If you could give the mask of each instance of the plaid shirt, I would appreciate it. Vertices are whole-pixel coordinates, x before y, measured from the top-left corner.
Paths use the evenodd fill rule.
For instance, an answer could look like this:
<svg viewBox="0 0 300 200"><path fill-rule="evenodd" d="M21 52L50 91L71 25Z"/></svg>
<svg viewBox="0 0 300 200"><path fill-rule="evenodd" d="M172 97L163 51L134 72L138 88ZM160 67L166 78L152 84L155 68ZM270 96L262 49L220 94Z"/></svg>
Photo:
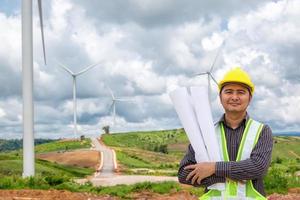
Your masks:
<svg viewBox="0 0 300 200"><path fill-rule="evenodd" d="M246 124L249 119L248 113L236 129L230 128L226 123L224 114L222 117L217 123L223 123L224 125L225 132L228 152L230 161L226 162L224 161L216 162L216 171L213 175L202 180L200 184L196 183L192 185L198 187L200 186L204 186L207 192L207 187L215 183L221 182L225 182L226 178L228 178L239 181L240 180L252 180L254 188L260 193L265 196L265 193L263 183L263 177L266 173L270 164L273 144L272 133L271 129L268 125L264 125L262 131L260 135L257 143L251 153L250 158L237 162L235 161L237 156L238 150L242 137ZM180 183L188 184L191 185L191 180L187 181L185 180L187 176L192 170L183 170L186 165L196 164L195 153L191 145L189 145L186 153L180 164L178 174L178 178Z"/></svg>

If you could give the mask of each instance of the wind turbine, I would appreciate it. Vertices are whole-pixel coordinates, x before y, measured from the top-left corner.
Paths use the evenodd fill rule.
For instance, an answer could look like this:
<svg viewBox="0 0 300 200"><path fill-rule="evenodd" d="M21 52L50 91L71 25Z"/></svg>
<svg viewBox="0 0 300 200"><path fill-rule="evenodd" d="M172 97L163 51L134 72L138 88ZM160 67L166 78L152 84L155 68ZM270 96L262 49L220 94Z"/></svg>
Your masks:
<svg viewBox="0 0 300 200"><path fill-rule="evenodd" d="M33 44L32 7L32 0L22 0L22 75L23 107L23 177L35 176L34 153L34 120L33 111L34 107L33 102ZM44 38L43 22L42 13L42 5L41 0L38 0L38 5L41 30L42 40L44 59L46 65L46 58Z"/></svg>
<svg viewBox="0 0 300 200"><path fill-rule="evenodd" d="M77 138L77 131L78 133L77 126L77 107L76 90L76 77L86 72L92 68L98 65L99 63L91 65L87 67L81 71L77 73L72 72L69 68L64 65L60 63L58 63L60 67L61 67L72 76L73 82L73 122L74 128L73 132L74 134L74 138Z"/></svg>
<svg viewBox="0 0 300 200"><path fill-rule="evenodd" d="M198 74L195 75L197 76L201 76L205 75L207 76L208 84L208 94L210 102L211 100L211 79L212 79L214 83L218 85L217 81L216 80L212 74L212 72L214 68L216 62L219 56L221 51L225 44L225 39L219 48L218 51L210 68L209 71L202 72Z"/></svg>
<svg viewBox="0 0 300 200"><path fill-rule="evenodd" d="M115 124L116 108L116 102L118 101L120 102L133 101L132 99L128 99L116 98L113 92L110 87L107 88L109 89L111 96L112 100L110 101L112 102L110 107L109 110L109 111L113 110L113 124Z"/></svg>

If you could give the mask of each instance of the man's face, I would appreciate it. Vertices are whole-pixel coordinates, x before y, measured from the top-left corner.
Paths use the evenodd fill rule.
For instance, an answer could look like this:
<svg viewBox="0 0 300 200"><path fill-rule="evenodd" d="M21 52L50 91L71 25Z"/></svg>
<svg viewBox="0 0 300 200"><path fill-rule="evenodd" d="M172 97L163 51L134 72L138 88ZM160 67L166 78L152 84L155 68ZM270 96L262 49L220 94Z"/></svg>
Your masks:
<svg viewBox="0 0 300 200"><path fill-rule="evenodd" d="M237 113L246 111L251 99L251 96L248 89L244 86L239 84L234 83L230 83L226 85L225 85L222 90L220 94L220 97L221 103L226 112L235 112Z"/></svg>

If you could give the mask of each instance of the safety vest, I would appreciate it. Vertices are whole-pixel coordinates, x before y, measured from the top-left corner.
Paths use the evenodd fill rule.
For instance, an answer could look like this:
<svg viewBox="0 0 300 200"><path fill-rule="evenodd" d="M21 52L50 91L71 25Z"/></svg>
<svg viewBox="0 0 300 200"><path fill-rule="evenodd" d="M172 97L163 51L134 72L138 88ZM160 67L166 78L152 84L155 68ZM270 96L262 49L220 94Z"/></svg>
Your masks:
<svg viewBox="0 0 300 200"><path fill-rule="evenodd" d="M225 190L221 191L214 189L210 190L198 199L202 200L266 200L266 198L259 193L253 186L252 180L243 181L234 181L226 178L225 186ZM258 140L260 133L264 125L252 119L249 119L246 125L238 151L236 161L244 160L249 158L252 151ZM221 157L223 161L229 161L229 157L227 149L227 145L224 127L223 128L223 123L218 123L215 128L215 131L217 135L218 142L221 147Z"/></svg>

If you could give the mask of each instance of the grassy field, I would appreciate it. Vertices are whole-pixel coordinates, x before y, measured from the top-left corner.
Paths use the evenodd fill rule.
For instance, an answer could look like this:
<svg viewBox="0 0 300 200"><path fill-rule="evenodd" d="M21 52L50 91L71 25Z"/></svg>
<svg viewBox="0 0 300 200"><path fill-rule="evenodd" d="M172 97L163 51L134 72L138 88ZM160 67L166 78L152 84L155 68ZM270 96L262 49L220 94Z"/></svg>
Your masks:
<svg viewBox="0 0 300 200"><path fill-rule="evenodd" d="M35 167L37 176L54 176L77 177L83 177L91 174L95 171L89 168L84 168L68 166L61 165L42 160L36 159ZM0 153L0 177L9 176L22 176L22 153L21 149L16 151L12 151L7 153ZM57 141L49 143L42 144L35 147L35 152L37 153L57 151L63 151L75 149L79 149L86 148L90 147L90 141L91 140L87 139L82 141Z"/></svg>
<svg viewBox="0 0 300 200"><path fill-rule="evenodd" d="M121 199L137 199L133 197L142 192L161 194L166 194L168 195L182 190L189 191L191 194L200 195L203 193L203 189L186 188L182 188L182 186L175 182L169 182L153 183L147 182L139 183L131 185L121 185L106 187L98 186L100 187L95 187L89 182L85 184L81 185L75 183L68 179L60 177L43 177L37 176L24 179L17 177L7 177L0 179L0 189L33 189L54 190L52 189L61 190L67 190L73 192L90 193L100 195L107 195L119 197Z"/></svg>
<svg viewBox="0 0 300 200"><path fill-rule="evenodd" d="M203 189L195 189L191 187L187 188L183 188L180 184L173 182L153 183L147 182L130 185L119 185L111 187L93 187L91 183L80 185L72 181L74 177L83 177L91 174L94 170L90 169L66 166L37 159L35 164L36 172L35 177L25 178L26 179L21 178L22 172L22 150L18 151L12 151L4 153L0 153L0 189L40 189L47 190L51 189L68 190L72 192L85 192L99 194L106 194L119 197L122 199L132 199L132 196L144 191L161 194L168 194L183 190L188 191L192 194L198 195L203 193ZM161 174L169 173L175 175L179 164L176 162L179 158L174 151L174 155L159 152L160 149L152 149L152 151L146 150L148 147L144 148L141 145L140 148L119 148L118 153L118 157L124 157L124 162L128 165L134 162L134 166L149 168L157 170L155 173L161 171ZM35 149L36 153L41 153L59 151L64 151L74 149L78 149L90 147L90 140L83 141L85 142L73 141L57 141L50 143L39 145L37 145ZM142 159L138 156L142 154L146 155ZM168 168L173 170L168 172ZM132 171L128 173L137 173Z"/></svg>
<svg viewBox="0 0 300 200"><path fill-rule="evenodd" d="M186 151L189 142L184 130L180 129L176 130L147 132L137 132L103 135L102 139L104 143L116 149L118 162L121 167L121 171L129 174L133 173L138 174L165 175L177 176L178 165ZM299 177L295 177L295 173L300 170L300 137L276 136L274 139L274 145L272 157L272 162L267 175L265 178L265 185L268 193L278 192L282 193L286 192L288 188L295 187L300 187L300 181Z"/></svg>
<svg viewBox="0 0 300 200"><path fill-rule="evenodd" d="M35 147L35 151L36 153L40 153L56 151L64 151L78 149L86 148L90 148L91 147L91 143L90 139L86 139L81 141L79 140L59 140L54 142L42 144Z"/></svg>
<svg viewBox="0 0 300 200"><path fill-rule="evenodd" d="M139 174L162 175L176 175L180 160L184 154L188 141L188 140L182 128L177 130L160 131L150 132L140 132L116 134L103 135L102 139L104 143L112 147L116 150L118 162L120 166L122 172L129 174Z"/></svg>
<svg viewBox="0 0 300 200"><path fill-rule="evenodd" d="M285 157L291 158L300 159L300 137L290 136L291 137L285 136L276 136L278 137L274 137L274 145L272 157L273 160L277 158L287 158Z"/></svg>

